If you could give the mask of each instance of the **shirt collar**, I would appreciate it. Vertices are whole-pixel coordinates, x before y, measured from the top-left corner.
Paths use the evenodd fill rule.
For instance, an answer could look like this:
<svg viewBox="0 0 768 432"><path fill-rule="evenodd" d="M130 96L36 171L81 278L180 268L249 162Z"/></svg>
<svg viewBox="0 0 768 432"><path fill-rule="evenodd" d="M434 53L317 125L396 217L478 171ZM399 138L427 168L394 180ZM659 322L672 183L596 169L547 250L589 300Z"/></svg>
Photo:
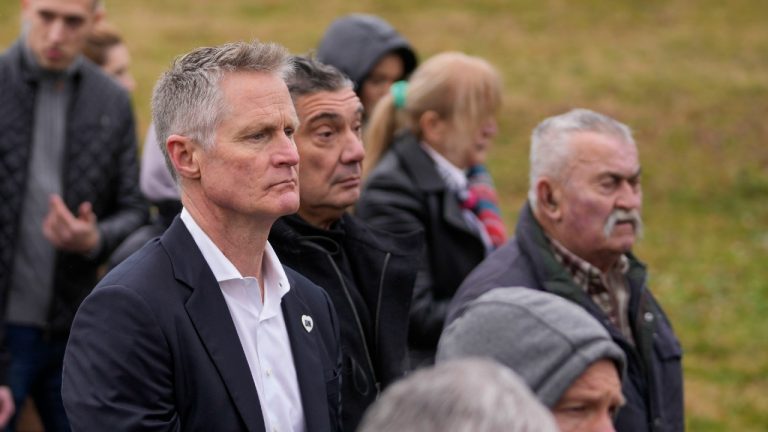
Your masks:
<svg viewBox="0 0 768 432"><path fill-rule="evenodd" d="M465 172L453 164L447 159L429 145L422 141L420 144L422 148L430 157L433 160L438 171L441 176L451 190L458 193L464 192L467 188L468 180Z"/></svg>
<svg viewBox="0 0 768 432"><path fill-rule="evenodd" d="M219 284L224 281L244 279L239 271L208 236L196 222L186 208L182 208L180 217L189 231ZM285 272L272 246L267 241L262 260L262 271L266 304L269 297L280 299L290 290L290 285Z"/></svg>
<svg viewBox="0 0 768 432"><path fill-rule="evenodd" d="M603 275L601 271L590 263L573 253L555 239L545 235L558 262L566 268L580 286L585 287L595 278L600 279ZM628 259L626 255L622 254L617 262L609 271L617 271L621 274L626 274L630 267Z"/></svg>

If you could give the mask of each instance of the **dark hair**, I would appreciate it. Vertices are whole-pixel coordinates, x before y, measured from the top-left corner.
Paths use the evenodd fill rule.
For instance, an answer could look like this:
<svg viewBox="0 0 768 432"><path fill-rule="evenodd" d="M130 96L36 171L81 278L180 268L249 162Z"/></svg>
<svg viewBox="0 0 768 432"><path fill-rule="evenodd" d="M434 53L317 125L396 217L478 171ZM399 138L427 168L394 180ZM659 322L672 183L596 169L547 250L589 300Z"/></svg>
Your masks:
<svg viewBox="0 0 768 432"><path fill-rule="evenodd" d="M297 98L307 95L323 91L336 91L348 88L353 89L353 83L348 77L335 67L320 62L311 55L293 56L291 60L294 66L293 71L289 75L286 82L292 98L295 102Z"/></svg>

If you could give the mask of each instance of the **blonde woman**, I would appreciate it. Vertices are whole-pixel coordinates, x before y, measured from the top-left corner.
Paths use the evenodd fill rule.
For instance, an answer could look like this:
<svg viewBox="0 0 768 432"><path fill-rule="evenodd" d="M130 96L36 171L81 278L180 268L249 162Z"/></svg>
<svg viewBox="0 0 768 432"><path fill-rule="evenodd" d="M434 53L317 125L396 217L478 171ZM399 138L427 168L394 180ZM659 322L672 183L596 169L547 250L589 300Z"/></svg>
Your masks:
<svg viewBox="0 0 768 432"><path fill-rule="evenodd" d="M397 82L391 92L380 101L372 115L366 137L367 153L363 169L368 176L356 213L372 225L394 232L424 231L426 244L411 306L409 340L412 367L432 363L449 302L462 280L496 245L492 236L501 224L500 217L489 218L477 204L478 198L468 189L467 172L470 168L483 164L497 130L496 116L501 102L502 87L498 72L486 60L456 52L447 52L432 57L416 69L409 83Z"/></svg>

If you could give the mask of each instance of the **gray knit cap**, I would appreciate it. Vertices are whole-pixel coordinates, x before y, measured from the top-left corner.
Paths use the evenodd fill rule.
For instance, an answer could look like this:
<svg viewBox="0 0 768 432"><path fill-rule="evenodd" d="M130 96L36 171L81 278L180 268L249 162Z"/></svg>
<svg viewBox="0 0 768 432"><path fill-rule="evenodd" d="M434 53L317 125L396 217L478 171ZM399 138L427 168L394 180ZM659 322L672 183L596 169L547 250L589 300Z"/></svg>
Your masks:
<svg viewBox="0 0 768 432"><path fill-rule="evenodd" d="M486 293L467 305L462 314L443 331L437 350L437 362L471 356L489 356L508 366L521 376L544 404L552 409L571 385L589 366L601 359L613 360L622 378L626 367L625 355L619 346L614 343L605 328L581 307L556 295L532 289L515 287L511 288L497 288Z"/></svg>

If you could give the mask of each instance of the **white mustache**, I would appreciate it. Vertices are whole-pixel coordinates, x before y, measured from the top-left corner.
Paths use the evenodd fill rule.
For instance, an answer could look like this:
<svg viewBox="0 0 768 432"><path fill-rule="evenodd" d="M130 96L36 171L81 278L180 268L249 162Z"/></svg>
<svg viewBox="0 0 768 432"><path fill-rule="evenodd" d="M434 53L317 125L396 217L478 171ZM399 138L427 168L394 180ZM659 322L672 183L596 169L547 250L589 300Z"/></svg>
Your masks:
<svg viewBox="0 0 768 432"><path fill-rule="evenodd" d="M617 223L628 222L632 223L636 234L637 238L642 238L644 229L644 225L638 210L634 209L629 211L618 209L612 212L606 222L603 231L606 238L612 234Z"/></svg>

